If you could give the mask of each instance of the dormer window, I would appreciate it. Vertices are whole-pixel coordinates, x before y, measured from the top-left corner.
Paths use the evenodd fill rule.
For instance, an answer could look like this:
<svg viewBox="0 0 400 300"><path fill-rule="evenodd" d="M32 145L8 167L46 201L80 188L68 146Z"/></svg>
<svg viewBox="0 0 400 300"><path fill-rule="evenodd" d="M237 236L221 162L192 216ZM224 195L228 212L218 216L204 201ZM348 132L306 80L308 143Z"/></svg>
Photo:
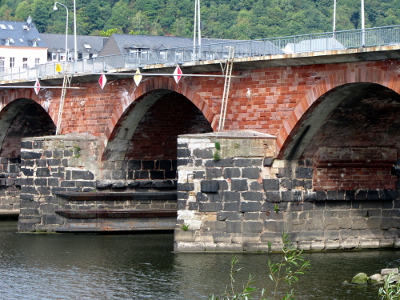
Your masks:
<svg viewBox="0 0 400 300"><path fill-rule="evenodd" d="M29 29L30 28L26 25L21 26L23 27L23 30L28 31Z"/></svg>
<svg viewBox="0 0 400 300"><path fill-rule="evenodd" d="M31 40L31 42L33 47L37 47L38 45L38 39L35 39Z"/></svg>
<svg viewBox="0 0 400 300"><path fill-rule="evenodd" d="M11 38L6 38L5 41L5 45L8 46L11 44L14 44L15 43L13 39Z"/></svg>

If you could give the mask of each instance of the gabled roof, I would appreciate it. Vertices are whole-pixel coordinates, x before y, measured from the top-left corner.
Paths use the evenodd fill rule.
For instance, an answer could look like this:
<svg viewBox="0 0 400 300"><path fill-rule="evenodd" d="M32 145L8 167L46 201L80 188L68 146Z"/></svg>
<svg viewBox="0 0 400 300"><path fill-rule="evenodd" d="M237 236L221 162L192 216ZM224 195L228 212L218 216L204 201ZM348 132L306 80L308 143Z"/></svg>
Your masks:
<svg viewBox="0 0 400 300"><path fill-rule="evenodd" d="M4 45L19 47L46 47L46 44L42 40L38 31L35 26L32 22L30 18L26 22L6 21L0 21L0 46L6 46Z"/></svg>
<svg viewBox="0 0 400 300"><path fill-rule="evenodd" d="M140 35L118 34L113 34L109 39L105 45L103 49L99 54L99 56L113 55L118 54L124 54L131 49L141 49L160 50L181 47L187 47L193 45L193 38L180 37L164 36ZM217 39L202 38L202 45L217 43L226 42L229 40Z"/></svg>
<svg viewBox="0 0 400 300"><path fill-rule="evenodd" d="M103 47L108 38L107 37L97 36L77 35L77 52L80 53L85 52L93 54L94 53L98 53ZM41 34L42 39L46 43L49 52L65 52L65 34ZM74 35L68 35L67 38L68 48L71 53L73 53L75 49L74 44Z"/></svg>
<svg viewBox="0 0 400 300"><path fill-rule="evenodd" d="M285 53L292 53L313 52L321 51L338 50L342 50L346 47L334 38L330 37L331 38L322 38L316 39L304 40L298 43L288 43L284 49Z"/></svg>

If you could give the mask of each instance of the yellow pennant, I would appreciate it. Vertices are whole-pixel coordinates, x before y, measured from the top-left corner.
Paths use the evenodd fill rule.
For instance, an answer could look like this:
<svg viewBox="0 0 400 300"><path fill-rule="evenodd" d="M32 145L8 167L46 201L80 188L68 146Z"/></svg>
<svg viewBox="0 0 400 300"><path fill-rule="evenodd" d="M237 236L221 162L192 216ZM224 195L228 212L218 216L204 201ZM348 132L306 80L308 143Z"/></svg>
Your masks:
<svg viewBox="0 0 400 300"><path fill-rule="evenodd" d="M57 63L55 69L57 73L58 71L58 73L62 71L62 67L61 64Z"/></svg>
<svg viewBox="0 0 400 300"><path fill-rule="evenodd" d="M137 75L134 75L134 81L136 85L136 86L140 86L139 85L142 79L142 76L140 72L140 71L139 67L136 72Z"/></svg>

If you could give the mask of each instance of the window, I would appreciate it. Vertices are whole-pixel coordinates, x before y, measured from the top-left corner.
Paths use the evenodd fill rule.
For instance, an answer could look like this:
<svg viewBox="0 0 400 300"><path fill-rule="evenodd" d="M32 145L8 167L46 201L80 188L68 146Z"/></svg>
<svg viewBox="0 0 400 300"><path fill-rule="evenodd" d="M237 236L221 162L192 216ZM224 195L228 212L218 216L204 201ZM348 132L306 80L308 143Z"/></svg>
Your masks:
<svg viewBox="0 0 400 300"><path fill-rule="evenodd" d="M178 61L182 61L183 55L182 54L184 53L180 52L175 52L175 60Z"/></svg>
<svg viewBox="0 0 400 300"><path fill-rule="evenodd" d="M23 68L27 68L28 66L28 58L24 58L22 59L23 67Z"/></svg>
<svg viewBox="0 0 400 300"><path fill-rule="evenodd" d="M0 57L0 71L3 72L4 71L4 67L5 57Z"/></svg>
<svg viewBox="0 0 400 300"><path fill-rule="evenodd" d="M142 52L141 53L141 58L144 59L148 59L148 52L146 51Z"/></svg>
<svg viewBox="0 0 400 300"><path fill-rule="evenodd" d="M2 29L6 29L6 26L4 24L0 24L0 28Z"/></svg>
<svg viewBox="0 0 400 300"><path fill-rule="evenodd" d="M15 57L10 57L10 68L13 68L15 65Z"/></svg>
<svg viewBox="0 0 400 300"><path fill-rule="evenodd" d="M51 60L53 61L57 61L58 60L57 57L58 57L57 53L52 53L51 56Z"/></svg>
<svg viewBox="0 0 400 300"><path fill-rule="evenodd" d="M165 60L166 58L166 53L167 52L164 51L160 52L160 58L161 60Z"/></svg>
<svg viewBox="0 0 400 300"><path fill-rule="evenodd" d="M9 24L8 27L11 31L12 30L14 29L12 25Z"/></svg>
<svg viewBox="0 0 400 300"><path fill-rule="evenodd" d="M40 58L35 58L35 65L40 64Z"/></svg>
<svg viewBox="0 0 400 300"><path fill-rule="evenodd" d="M87 43L85 43L83 44L86 49L91 49L91 45Z"/></svg>

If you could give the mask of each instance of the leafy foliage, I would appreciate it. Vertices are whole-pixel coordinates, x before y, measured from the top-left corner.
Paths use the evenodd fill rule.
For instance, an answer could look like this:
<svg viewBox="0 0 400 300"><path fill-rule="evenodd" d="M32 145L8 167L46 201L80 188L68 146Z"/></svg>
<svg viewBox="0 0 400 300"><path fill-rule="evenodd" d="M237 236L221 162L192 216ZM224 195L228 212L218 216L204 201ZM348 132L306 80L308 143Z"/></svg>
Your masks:
<svg viewBox="0 0 400 300"><path fill-rule="evenodd" d="M384 286L379 289L379 296L380 296L382 300L396 300L400 299L400 281L398 281L398 276L393 273L390 273L386 278L384 282Z"/></svg>
<svg viewBox="0 0 400 300"><path fill-rule="evenodd" d="M223 296L219 298L214 295L209 295L209 300L245 300L254 299L253 295L260 295L255 299L268 300L277 300L279 296L279 289L285 284L290 286L297 282L299 275L303 275L310 266L310 262L304 259L303 253L295 248L290 241L289 235L283 232L282 237L283 244L281 261L274 263L268 259L269 277L274 283L274 288L271 292L272 298L265 298L267 290L263 288L261 289L254 287L255 283L255 276L249 275L248 279L242 286L241 290L237 291L235 283L235 274L241 270L235 267L238 261L236 257L234 256L231 261L230 276L230 286L226 288L226 290ZM294 288L286 292L281 300L294 300Z"/></svg>
<svg viewBox="0 0 400 300"><path fill-rule="evenodd" d="M333 0L201 0L202 35L205 37L239 39L251 39L332 31ZM189 37L193 36L194 0L76 0L77 28L77 34L97 34L101 31L106 32L110 29L117 28L123 33L142 34L172 35ZM3 0L0 9L0 20L23 21L30 15L41 32L54 33L64 33L66 12L62 9L56 12L52 10L55 1L49 0ZM400 0L372 0L366 3L366 27L375 27L400 24ZM336 30L349 30L361 27L360 20L360 2L349 0L338 1ZM69 9L70 34L73 32L73 0L62 1Z"/></svg>

